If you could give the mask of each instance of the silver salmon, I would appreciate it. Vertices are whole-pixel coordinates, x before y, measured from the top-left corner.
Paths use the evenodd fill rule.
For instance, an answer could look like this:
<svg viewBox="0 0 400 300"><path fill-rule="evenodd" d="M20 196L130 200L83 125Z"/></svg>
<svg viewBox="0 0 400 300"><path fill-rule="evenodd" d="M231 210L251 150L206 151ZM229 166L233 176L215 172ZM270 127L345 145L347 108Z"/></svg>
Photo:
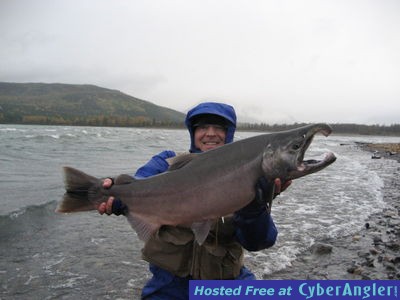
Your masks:
<svg viewBox="0 0 400 300"><path fill-rule="evenodd" d="M328 137L332 130L328 124L314 124L282 132L260 135L241 140L198 154L181 155L174 158L167 172L144 179L135 179L128 175L121 175L116 178L113 186L109 189L102 188L102 180L70 167L64 167L65 194L57 209L57 212L72 212L94 210L111 195L120 199L128 208L127 216L128 220L141 239L145 241L163 225L179 225L191 227L197 241L201 244L207 236L212 223L216 219L231 214L247 205L254 199L257 180L262 176L271 181L278 177L283 181L294 179L322 170L336 160L335 154L329 152L320 160L305 160L304 156L316 133L321 133Z"/></svg>

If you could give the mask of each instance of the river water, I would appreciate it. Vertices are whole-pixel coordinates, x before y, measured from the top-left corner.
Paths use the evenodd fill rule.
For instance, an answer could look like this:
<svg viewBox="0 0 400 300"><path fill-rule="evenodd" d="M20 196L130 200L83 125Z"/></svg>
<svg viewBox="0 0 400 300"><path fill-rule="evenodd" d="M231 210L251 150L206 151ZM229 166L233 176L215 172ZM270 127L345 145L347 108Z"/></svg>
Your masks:
<svg viewBox="0 0 400 300"><path fill-rule="evenodd" d="M143 245L124 217L110 216L101 216L95 212L61 215L53 212L64 192L61 169L65 165L72 166L99 177L111 176L123 173L133 173L153 155L167 149L182 152L186 151L189 144L188 131L178 130L122 128L7 125L0 125L0 299L136 299L149 276L147 265L140 257L140 250ZM319 240L353 234L359 230L368 216L383 209L383 179L391 174L398 166L393 160L372 160L370 154L358 149L355 142L399 142L399 138L371 136L351 136L333 135L329 137L317 136L307 153L306 158L315 158L328 151L333 151L339 159L325 170L294 181L289 189L275 199L272 214L279 231L278 241L273 248L253 253L247 253L245 259L259 278L285 268L303 251ZM237 132L236 140L258 134L251 132Z"/></svg>

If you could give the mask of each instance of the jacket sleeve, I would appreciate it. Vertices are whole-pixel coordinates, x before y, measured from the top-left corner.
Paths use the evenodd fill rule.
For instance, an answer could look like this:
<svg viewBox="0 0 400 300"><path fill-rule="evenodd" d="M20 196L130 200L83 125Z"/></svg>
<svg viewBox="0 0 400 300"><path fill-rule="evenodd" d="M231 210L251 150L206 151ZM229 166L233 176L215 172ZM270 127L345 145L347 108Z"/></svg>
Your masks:
<svg viewBox="0 0 400 300"><path fill-rule="evenodd" d="M166 159L176 156L175 152L166 150L154 156L143 166L138 169L135 174L133 178L141 179L165 172L168 169L169 165ZM112 214L118 215L125 214L127 207L120 199L114 199L112 207Z"/></svg>
<svg viewBox="0 0 400 300"><path fill-rule="evenodd" d="M238 212L235 213L234 217L234 221L236 225L236 230L235 234L238 241L246 250L251 251L257 251L271 247L275 244L278 232L276 227L271 216L267 211L263 211L257 215L250 215Z"/></svg>
<svg viewBox="0 0 400 300"><path fill-rule="evenodd" d="M146 178L157 174L165 172L168 169L169 165L166 159L176 156L175 152L173 151L166 150L152 157L153 158L149 161L143 166L138 169L135 174L134 177L138 179L143 178L141 179Z"/></svg>
<svg viewBox="0 0 400 300"><path fill-rule="evenodd" d="M267 210L266 203L263 196L273 191L267 190L273 186L266 184L264 177L260 179L256 187L257 190L256 197L253 201L243 208L234 213L234 221L236 228L235 234L238 241L247 251L257 251L271 247L275 244L278 233L277 229L270 214Z"/></svg>

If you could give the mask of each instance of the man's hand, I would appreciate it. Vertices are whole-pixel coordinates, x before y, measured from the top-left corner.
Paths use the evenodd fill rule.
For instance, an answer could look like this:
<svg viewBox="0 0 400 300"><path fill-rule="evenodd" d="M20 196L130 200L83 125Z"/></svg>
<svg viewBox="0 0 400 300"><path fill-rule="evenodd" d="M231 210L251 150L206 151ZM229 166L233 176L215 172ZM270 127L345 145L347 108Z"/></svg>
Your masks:
<svg viewBox="0 0 400 300"><path fill-rule="evenodd" d="M111 187L113 184L113 180L110 178L105 178L103 181L103 188L107 189L111 188Z"/></svg>
<svg viewBox="0 0 400 300"><path fill-rule="evenodd" d="M274 193L274 197L278 196L280 193L284 191L291 185L292 181L293 180L289 180L283 183L283 185L279 177L274 180L275 188Z"/></svg>
<svg viewBox="0 0 400 300"><path fill-rule="evenodd" d="M110 215L112 214L112 207L114 199L114 197L110 196L107 201L100 204L97 209L98 211L101 215L105 214ZM103 180L103 188L108 189L113 185L113 181L111 178L107 178Z"/></svg>
<svg viewBox="0 0 400 300"><path fill-rule="evenodd" d="M105 214L110 215L112 214L112 207L114 199L112 196L108 198L107 202L103 202L99 205L97 209L98 211L101 215Z"/></svg>
<svg viewBox="0 0 400 300"><path fill-rule="evenodd" d="M123 215L125 215L128 211L128 207L119 199L112 196L110 196L107 200L107 201L100 204L97 208L98 212L102 215L104 214L111 215L113 214L118 216L122 214ZM105 189L109 189L113 186L114 182L115 181L111 178L105 178L103 181L102 187Z"/></svg>

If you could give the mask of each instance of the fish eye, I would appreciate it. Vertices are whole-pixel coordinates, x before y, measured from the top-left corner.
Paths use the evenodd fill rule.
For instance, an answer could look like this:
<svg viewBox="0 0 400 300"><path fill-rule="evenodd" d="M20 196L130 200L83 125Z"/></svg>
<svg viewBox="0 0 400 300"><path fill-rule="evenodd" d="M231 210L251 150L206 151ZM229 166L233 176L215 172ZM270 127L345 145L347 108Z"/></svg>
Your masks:
<svg viewBox="0 0 400 300"><path fill-rule="evenodd" d="M293 144L293 148L292 146L293 150L297 150L300 149L301 145L300 143L297 143Z"/></svg>

